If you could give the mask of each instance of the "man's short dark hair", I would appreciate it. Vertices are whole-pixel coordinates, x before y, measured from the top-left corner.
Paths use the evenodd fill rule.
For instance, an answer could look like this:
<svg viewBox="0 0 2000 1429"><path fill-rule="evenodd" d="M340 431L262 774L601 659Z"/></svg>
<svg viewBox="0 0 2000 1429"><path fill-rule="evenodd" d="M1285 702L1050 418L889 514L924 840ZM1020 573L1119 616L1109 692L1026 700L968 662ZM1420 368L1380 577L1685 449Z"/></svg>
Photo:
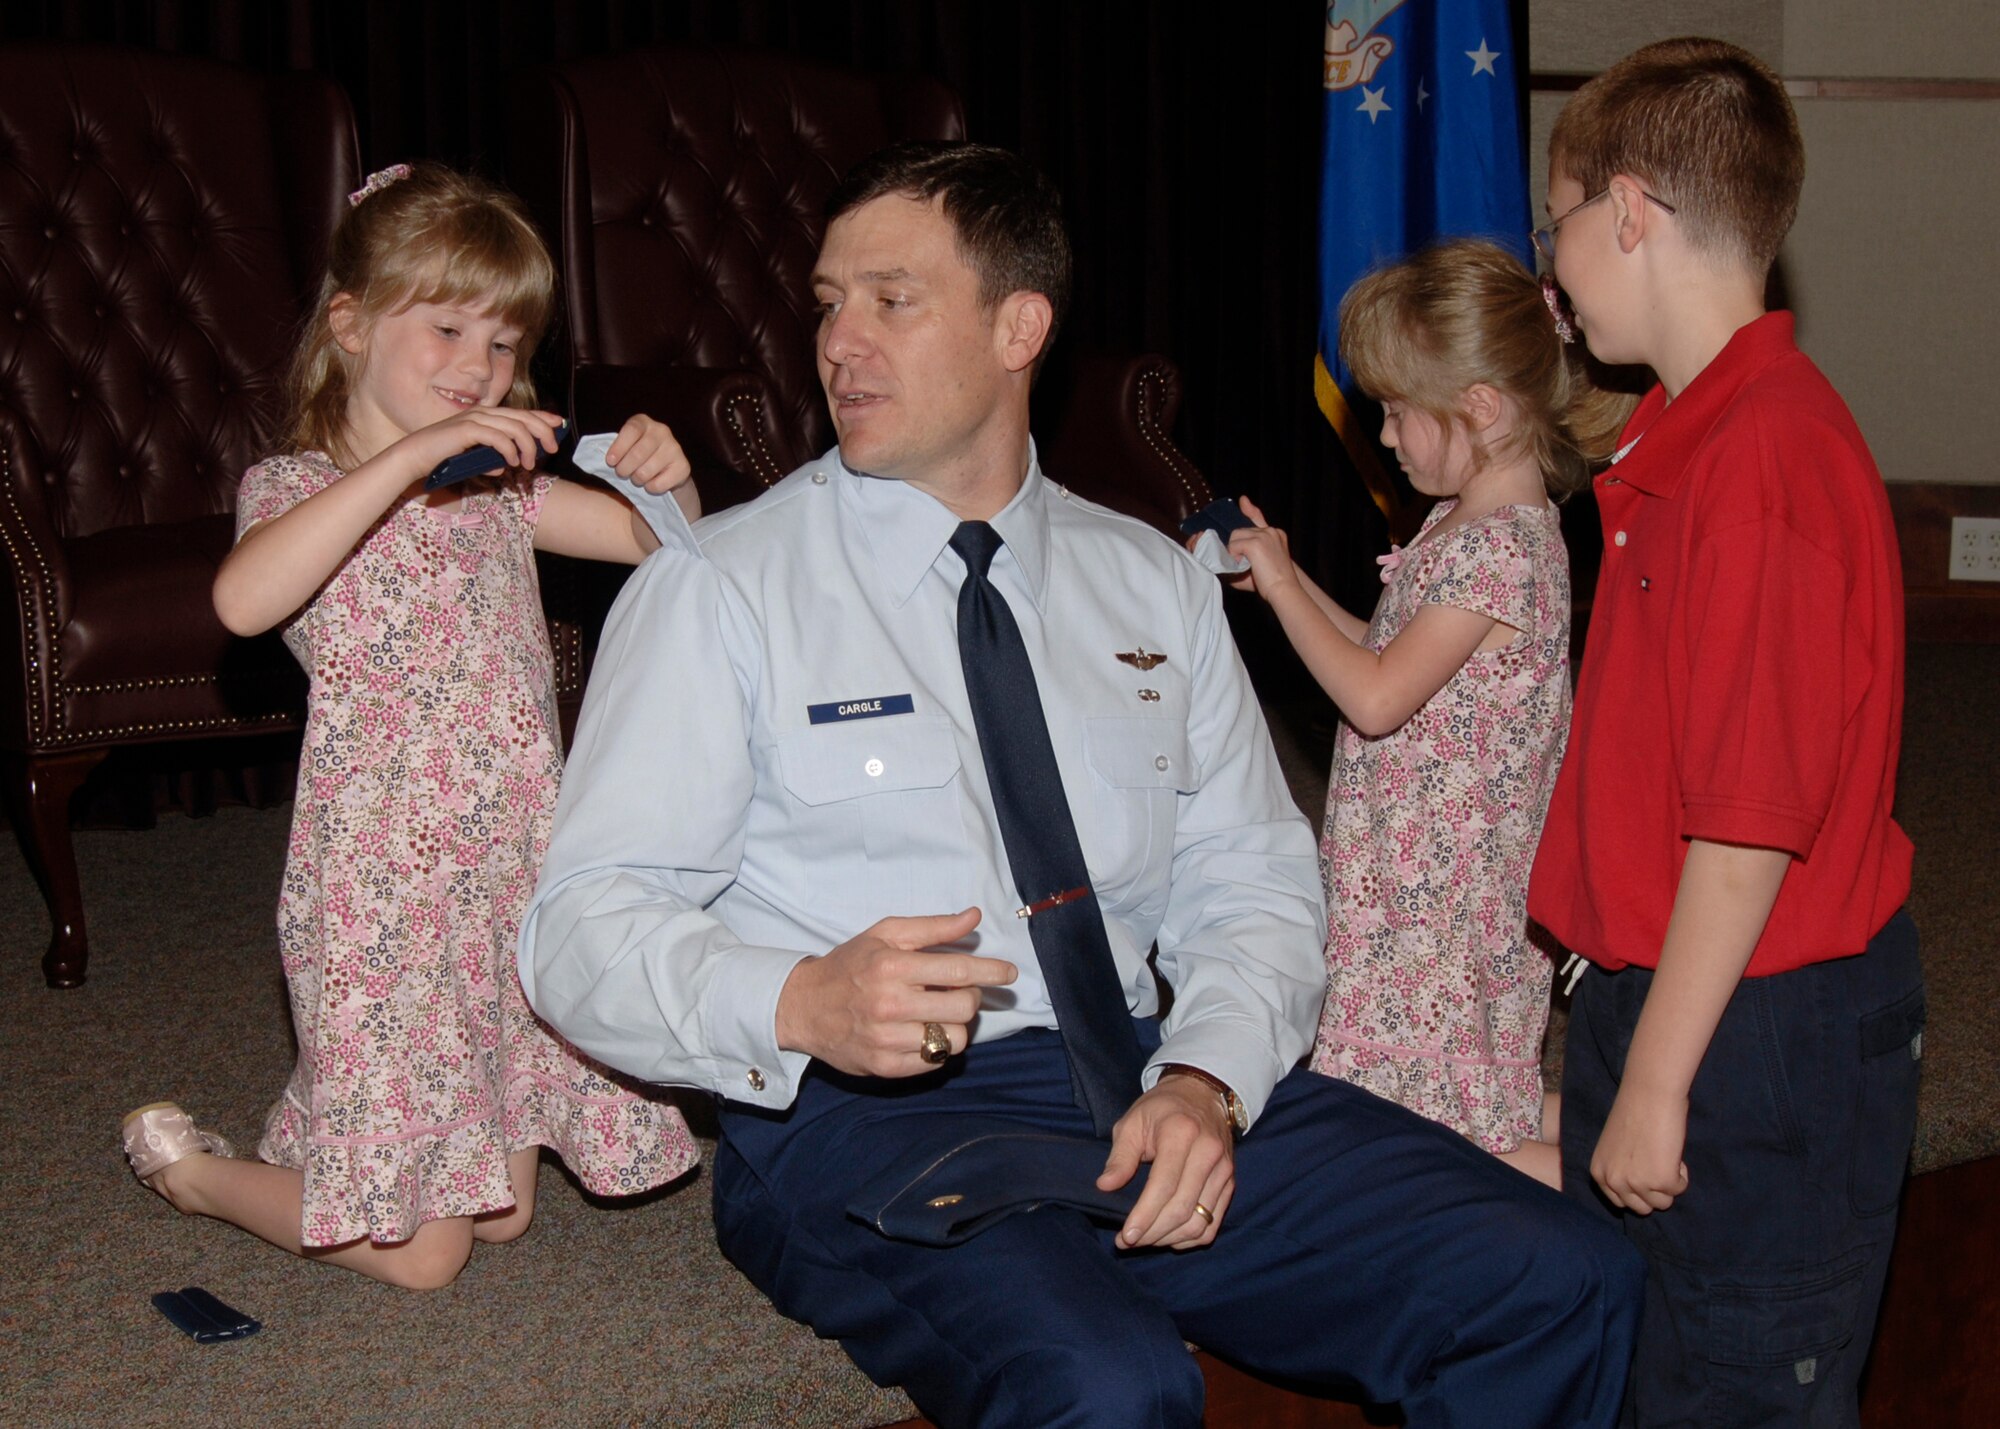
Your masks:
<svg viewBox="0 0 2000 1429"><path fill-rule="evenodd" d="M961 257L979 279L979 302L988 310L1015 292L1041 293L1052 306L1052 322L1041 353L1045 356L1068 307L1072 277L1071 250L1062 218L1060 195L1051 181L1031 164L1005 149L961 141L907 141L882 149L854 166L830 195L825 209L828 223L882 196L899 196L938 204L954 229Z"/></svg>

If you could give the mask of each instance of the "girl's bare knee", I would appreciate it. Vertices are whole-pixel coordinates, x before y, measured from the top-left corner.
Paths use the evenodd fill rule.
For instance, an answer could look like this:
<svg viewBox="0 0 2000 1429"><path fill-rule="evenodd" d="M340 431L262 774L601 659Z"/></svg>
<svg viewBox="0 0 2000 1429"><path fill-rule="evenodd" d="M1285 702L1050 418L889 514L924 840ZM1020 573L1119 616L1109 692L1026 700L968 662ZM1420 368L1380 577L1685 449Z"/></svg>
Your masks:
<svg viewBox="0 0 2000 1429"><path fill-rule="evenodd" d="M529 1228L532 1221L532 1205L517 1205L513 1210L474 1220L472 1234L476 1241L488 1244L503 1244L519 1239Z"/></svg>
<svg viewBox="0 0 2000 1429"><path fill-rule="evenodd" d="M377 1261L367 1268L378 1278L400 1288L422 1291L442 1289L451 1286L469 1259L473 1239L463 1223L434 1222L420 1229L418 1234L398 1247L382 1249Z"/></svg>
<svg viewBox="0 0 2000 1429"><path fill-rule="evenodd" d="M540 1147L530 1147L508 1154L508 1175L516 1204L508 1210L490 1213L472 1220L472 1236L479 1242L493 1244L506 1243L520 1238L529 1229L535 1206Z"/></svg>
<svg viewBox="0 0 2000 1429"><path fill-rule="evenodd" d="M417 1291L439 1290L452 1285L470 1256L441 1256L418 1253L399 1257L383 1268L380 1278L401 1288Z"/></svg>

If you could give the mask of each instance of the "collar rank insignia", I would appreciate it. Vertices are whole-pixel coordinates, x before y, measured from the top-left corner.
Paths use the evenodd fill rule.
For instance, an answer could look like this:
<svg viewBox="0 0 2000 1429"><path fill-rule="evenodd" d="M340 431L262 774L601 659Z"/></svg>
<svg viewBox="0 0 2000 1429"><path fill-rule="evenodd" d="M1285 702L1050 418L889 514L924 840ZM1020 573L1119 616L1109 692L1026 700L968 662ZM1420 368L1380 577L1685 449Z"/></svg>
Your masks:
<svg viewBox="0 0 2000 1429"><path fill-rule="evenodd" d="M1134 666L1142 672L1147 672L1167 661L1167 656L1163 654L1147 652L1142 645L1130 652L1116 652L1116 658L1121 662Z"/></svg>

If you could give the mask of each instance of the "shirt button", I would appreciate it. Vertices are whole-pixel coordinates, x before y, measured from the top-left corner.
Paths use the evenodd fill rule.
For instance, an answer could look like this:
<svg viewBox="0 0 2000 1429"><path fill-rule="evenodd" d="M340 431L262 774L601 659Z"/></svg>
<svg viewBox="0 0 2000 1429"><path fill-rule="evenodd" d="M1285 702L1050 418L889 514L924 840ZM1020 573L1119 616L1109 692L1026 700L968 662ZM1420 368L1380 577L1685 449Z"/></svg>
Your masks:
<svg viewBox="0 0 2000 1429"><path fill-rule="evenodd" d="M1627 533L1621 530L1614 534L1614 544L1619 547L1624 547L1627 543Z"/></svg>
<svg viewBox="0 0 2000 1429"><path fill-rule="evenodd" d="M865 773L872 778L879 777L883 774L885 767L884 762L879 758L869 758L864 765Z"/></svg>
<svg viewBox="0 0 2000 1429"><path fill-rule="evenodd" d="M1170 768L1170 761L1168 757L1162 754L1157 756L1154 761L1154 766L1158 771L1165 772Z"/></svg>
<svg viewBox="0 0 2000 1429"><path fill-rule="evenodd" d="M751 1067L746 1074L747 1082L752 1091L759 1092L764 1091L766 1083L764 1075L759 1068Z"/></svg>
<svg viewBox="0 0 2000 1429"><path fill-rule="evenodd" d="M818 485L826 485L828 478L824 472L814 472L812 475L812 483Z"/></svg>

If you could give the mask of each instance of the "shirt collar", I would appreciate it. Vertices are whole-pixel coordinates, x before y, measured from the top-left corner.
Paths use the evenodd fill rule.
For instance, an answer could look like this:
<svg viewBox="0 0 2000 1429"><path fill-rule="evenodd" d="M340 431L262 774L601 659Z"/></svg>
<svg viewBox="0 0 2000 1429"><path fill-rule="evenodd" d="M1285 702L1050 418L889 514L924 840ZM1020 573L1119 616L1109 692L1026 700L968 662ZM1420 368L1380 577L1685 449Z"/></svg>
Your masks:
<svg viewBox="0 0 2000 1429"><path fill-rule="evenodd" d="M1656 384L1639 405L1619 438L1620 446L1636 443L1624 458L1596 480L1599 485L1612 478L1657 496L1673 497L1687 472L1689 455L1750 380L1776 362L1796 352L1793 314L1784 311L1767 313L1738 329L1724 348L1671 403L1663 388Z"/></svg>
<svg viewBox="0 0 2000 1429"><path fill-rule="evenodd" d="M831 454L841 499L855 518L897 607L906 603L945 550L961 519L935 498L899 480L861 475L844 466L837 449ZM1023 585L1039 611L1047 591L1049 532L1048 489L1031 439L1025 478L1011 502L990 520L1005 544L995 563L1008 559L1008 552L1021 571Z"/></svg>

